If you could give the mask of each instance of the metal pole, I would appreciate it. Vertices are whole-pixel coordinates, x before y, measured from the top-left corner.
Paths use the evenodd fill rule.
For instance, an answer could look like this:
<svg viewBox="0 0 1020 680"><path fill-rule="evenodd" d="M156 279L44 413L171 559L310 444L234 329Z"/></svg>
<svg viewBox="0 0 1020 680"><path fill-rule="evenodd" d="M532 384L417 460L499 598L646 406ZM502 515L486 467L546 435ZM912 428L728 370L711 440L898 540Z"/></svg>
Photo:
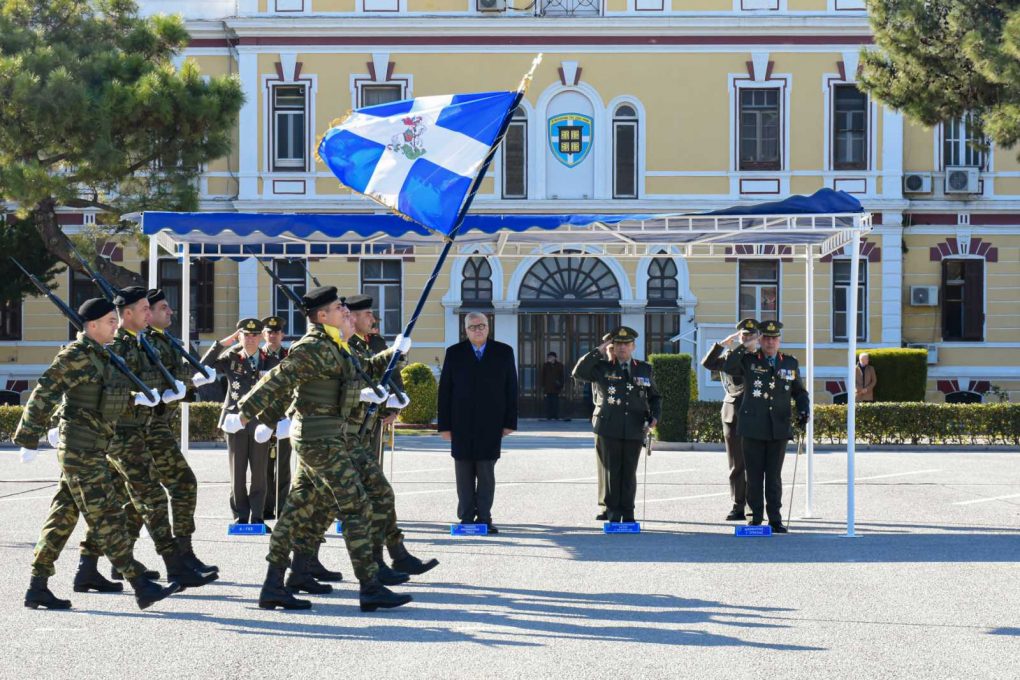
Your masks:
<svg viewBox="0 0 1020 680"><path fill-rule="evenodd" d="M806 261L806 354L805 358L806 366L806 385L811 401L810 416L804 434L807 459L806 484L806 496L804 518L814 518L814 438L813 427L815 400L814 391L815 358L814 353L815 342L814 327L814 248L808 245L808 255Z"/></svg>
<svg viewBox="0 0 1020 680"><path fill-rule="evenodd" d="M153 289L158 287L158 268L159 246L157 240L157 235L154 234L149 237L148 272L148 288ZM142 218L144 222L144 212Z"/></svg>
<svg viewBox="0 0 1020 680"><path fill-rule="evenodd" d="M855 228L852 233L852 238L848 246L851 250L850 287L847 303L847 329L848 339L846 387L847 395L847 520L846 537L855 537L855 448L856 392L855 388L856 366L858 294L860 251L860 230Z"/></svg>
<svg viewBox="0 0 1020 680"><path fill-rule="evenodd" d="M185 244L182 256L182 262L181 287L182 293L180 315L181 313L181 344L186 347L190 347L190 315L191 311L190 294L190 273L191 269L190 252L190 244ZM180 447L183 454L188 454L189 434L189 425L190 405L185 402L181 402L181 436Z"/></svg>

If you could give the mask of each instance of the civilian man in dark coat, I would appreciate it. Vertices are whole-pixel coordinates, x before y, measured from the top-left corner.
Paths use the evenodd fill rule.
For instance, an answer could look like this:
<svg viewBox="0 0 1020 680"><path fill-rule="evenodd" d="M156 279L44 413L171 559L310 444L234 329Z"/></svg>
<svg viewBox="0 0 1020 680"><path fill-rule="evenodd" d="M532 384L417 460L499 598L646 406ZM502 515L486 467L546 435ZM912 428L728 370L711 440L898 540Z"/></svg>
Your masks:
<svg viewBox="0 0 1020 680"><path fill-rule="evenodd" d="M462 523L486 523L490 534L499 533L492 522L491 510L495 488L494 467L500 456L502 438L517 429L517 413L518 385L515 360L512 347L488 338L488 324L485 314L471 313L465 317L467 340L451 346L446 352L439 384L438 430L442 437L452 443L451 450L455 465L458 499L458 516Z"/></svg>
<svg viewBox="0 0 1020 680"><path fill-rule="evenodd" d="M564 386L564 365L559 361L556 352L548 352L546 360L540 371L540 380L545 398L545 415L547 420L559 420L559 396Z"/></svg>

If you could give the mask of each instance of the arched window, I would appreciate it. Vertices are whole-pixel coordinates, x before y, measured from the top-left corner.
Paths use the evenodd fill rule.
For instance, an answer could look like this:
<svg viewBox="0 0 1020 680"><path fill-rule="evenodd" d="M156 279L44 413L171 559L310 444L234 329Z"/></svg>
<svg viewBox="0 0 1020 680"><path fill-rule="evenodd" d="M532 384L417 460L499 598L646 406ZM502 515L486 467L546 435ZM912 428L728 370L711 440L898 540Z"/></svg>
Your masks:
<svg viewBox="0 0 1020 680"><path fill-rule="evenodd" d="M670 257L656 257L650 263L648 269L647 304L645 317L646 351L648 355L656 353L672 353L676 351L676 345L672 339L680 333L680 315L677 311L678 285L676 264Z"/></svg>
<svg viewBox="0 0 1020 680"><path fill-rule="evenodd" d="M622 199L633 198L638 198L638 118L635 108L628 104L623 104L617 107L613 117L613 197Z"/></svg>
<svg viewBox="0 0 1020 680"><path fill-rule="evenodd" d="M472 257L464 264L461 292L461 298L464 306L474 308L482 306L491 307L493 298L492 269L486 258L482 257Z"/></svg>
<svg viewBox="0 0 1020 680"><path fill-rule="evenodd" d="M527 120L526 113L519 108L515 113L506 133L502 146L502 199L516 199L527 198Z"/></svg>
<svg viewBox="0 0 1020 680"><path fill-rule="evenodd" d="M952 404L975 404L982 403L984 397L979 393L971 391L957 391L945 395L945 402Z"/></svg>
<svg viewBox="0 0 1020 680"><path fill-rule="evenodd" d="M526 274L521 284L519 295L523 305L555 307L617 307L621 294L619 284L609 267L595 257L543 257Z"/></svg>
<svg viewBox="0 0 1020 680"><path fill-rule="evenodd" d="M647 297L649 306L662 307L675 307L677 302L678 294L677 268L675 263L671 258L663 257L657 257L650 262L648 270L648 286Z"/></svg>

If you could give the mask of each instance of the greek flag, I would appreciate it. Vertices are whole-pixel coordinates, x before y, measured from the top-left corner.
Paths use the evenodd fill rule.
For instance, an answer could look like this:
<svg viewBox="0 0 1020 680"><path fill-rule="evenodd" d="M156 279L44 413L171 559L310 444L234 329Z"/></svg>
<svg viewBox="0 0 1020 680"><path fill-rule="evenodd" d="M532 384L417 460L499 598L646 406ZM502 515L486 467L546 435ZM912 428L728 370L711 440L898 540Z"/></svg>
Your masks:
<svg viewBox="0 0 1020 680"><path fill-rule="evenodd" d="M516 92L481 93L423 97L358 109L324 135L318 147L318 156L342 183L434 231L448 236L455 226L460 209L517 96Z"/></svg>

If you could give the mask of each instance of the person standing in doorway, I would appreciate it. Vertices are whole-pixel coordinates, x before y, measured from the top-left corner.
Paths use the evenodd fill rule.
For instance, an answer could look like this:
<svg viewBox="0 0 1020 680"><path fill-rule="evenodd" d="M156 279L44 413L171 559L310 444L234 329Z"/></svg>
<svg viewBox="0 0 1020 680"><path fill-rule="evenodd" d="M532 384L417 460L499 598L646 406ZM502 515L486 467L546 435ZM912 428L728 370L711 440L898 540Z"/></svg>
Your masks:
<svg viewBox="0 0 1020 680"><path fill-rule="evenodd" d="M861 353L858 357L858 362L856 368L856 398L858 402L872 402L875 400L874 395L874 389L877 384L877 375L874 367L870 365L870 358L868 353Z"/></svg>
<svg viewBox="0 0 1020 680"><path fill-rule="evenodd" d="M564 386L564 367L555 352L549 352L540 372L540 380L545 397L545 420L559 420L559 398Z"/></svg>

